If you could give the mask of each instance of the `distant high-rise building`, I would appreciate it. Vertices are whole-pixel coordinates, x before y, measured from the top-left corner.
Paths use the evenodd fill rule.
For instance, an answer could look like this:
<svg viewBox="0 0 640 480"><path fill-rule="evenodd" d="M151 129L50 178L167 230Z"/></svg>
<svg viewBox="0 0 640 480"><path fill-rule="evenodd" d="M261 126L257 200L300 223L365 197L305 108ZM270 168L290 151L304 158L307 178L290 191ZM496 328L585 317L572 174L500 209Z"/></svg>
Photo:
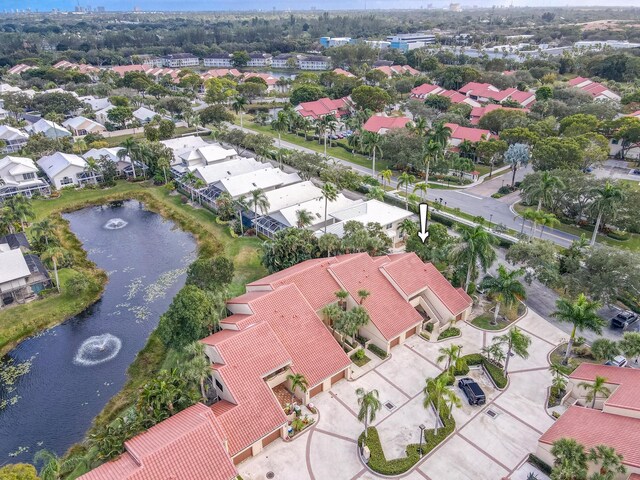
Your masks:
<svg viewBox="0 0 640 480"><path fill-rule="evenodd" d="M451 3L449 7L449 10L455 12L461 12L462 10L461 4L457 3Z"/></svg>

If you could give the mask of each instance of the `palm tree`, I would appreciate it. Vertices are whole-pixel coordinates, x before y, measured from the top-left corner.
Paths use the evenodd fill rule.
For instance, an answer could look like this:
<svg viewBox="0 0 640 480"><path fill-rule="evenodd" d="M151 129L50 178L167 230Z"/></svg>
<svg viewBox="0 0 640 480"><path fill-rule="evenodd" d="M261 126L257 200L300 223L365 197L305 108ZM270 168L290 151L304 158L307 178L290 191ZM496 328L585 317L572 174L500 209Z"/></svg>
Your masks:
<svg viewBox="0 0 640 480"><path fill-rule="evenodd" d="M413 193L417 193L415 192L420 190L421 194L420 196L422 201L426 201L426 194L428 189L427 184L426 182L422 182L415 184L413 189Z"/></svg>
<svg viewBox="0 0 640 480"><path fill-rule="evenodd" d="M283 111L279 111L277 116L278 117L271 122L271 127L278 132L278 147L280 148L282 147L281 138L281 133L288 129L289 124L287 115Z"/></svg>
<svg viewBox="0 0 640 480"><path fill-rule="evenodd" d="M423 407L428 411L432 406L436 409L434 433L437 435L441 417L440 413L444 402L445 405L448 399L450 401L454 404L460 400L455 393L447 387L450 379L448 374L442 374L435 378L426 378L426 384L423 390L425 397L423 401Z"/></svg>
<svg viewBox="0 0 640 480"><path fill-rule="evenodd" d="M128 157L131 163L133 174L134 180L136 177L135 164L133 159L133 155L135 151L139 148L139 144L134 137L128 137L122 142L120 146L123 147L118 152L118 157L122 159Z"/></svg>
<svg viewBox="0 0 640 480"><path fill-rule="evenodd" d="M20 222L22 231L24 231L26 220L35 218L35 213L33 210L30 199L20 194L9 198L5 202L5 206L8 207L11 213L12 217L16 219Z"/></svg>
<svg viewBox="0 0 640 480"><path fill-rule="evenodd" d="M474 143L468 140L463 140L458 146L458 150L460 155L467 158L473 158L473 157L475 153L475 149L476 147Z"/></svg>
<svg viewBox="0 0 640 480"><path fill-rule="evenodd" d="M346 300L349 296L348 292L344 290L340 290L335 292L335 295L338 301L339 306L344 309L346 305Z"/></svg>
<svg viewBox="0 0 640 480"><path fill-rule="evenodd" d="M441 122L434 125L432 129L429 132L429 137L440 146L443 151L446 147L451 136L452 132L451 128L447 127L445 123Z"/></svg>
<svg viewBox="0 0 640 480"><path fill-rule="evenodd" d="M497 325L498 316L501 303L508 309L517 303L516 302L526 298L526 292L523 285L518 279L524 272L523 268L509 272L504 265L499 265L497 271L498 277L487 277L482 283L482 287L489 293L495 297L496 303L492 325Z"/></svg>
<svg viewBox="0 0 640 480"><path fill-rule="evenodd" d="M538 221L541 226L540 239L544 232L545 227L553 228L557 226L561 223L554 214L550 213L546 213L541 215Z"/></svg>
<svg viewBox="0 0 640 480"><path fill-rule="evenodd" d="M615 217L617 207L626 199L626 192L619 186L611 183L607 181L604 187L594 189L594 193L596 198L591 206L592 209L597 212L596 222L590 244L592 246L595 244L597 235L603 215L607 214L611 216L611 218Z"/></svg>
<svg viewBox="0 0 640 480"><path fill-rule="evenodd" d="M188 186L189 186L190 193L192 202L194 201L194 189L195 191L194 185L196 181L198 178L192 171L188 171L182 175L180 179L182 183Z"/></svg>
<svg viewBox="0 0 640 480"><path fill-rule="evenodd" d="M369 423L375 421L377 412L381 409L382 405L379 399L379 395L378 390L374 389L368 392L367 392L361 387L356 390L356 394L358 398L358 404L360 407L357 417L359 421L364 423L365 438L366 440L368 434L367 432Z"/></svg>
<svg viewBox="0 0 640 480"><path fill-rule="evenodd" d="M384 199L384 190L381 188L377 186L372 186L367 193L366 196L368 200L374 199L379 201L383 201Z"/></svg>
<svg viewBox="0 0 640 480"><path fill-rule="evenodd" d="M530 157L529 149L528 145L520 143L517 143L510 145L504 155L505 162L509 164L512 171L512 178L511 187L513 188L515 184L515 179L516 173L519 167L528 165Z"/></svg>
<svg viewBox="0 0 640 480"><path fill-rule="evenodd" d="M495 262L496 254L493 247L497 242L496 238L490 235L482 226L478 225L474 227L460 226L457 229L460 234L461 241L452 248L449 256L456 265L467 265L467 271L464 290L468 292L472 276L476 271L478 263L484 272Z"/></svg>
<svg viewBox="0 0 640 480"><path fill-rule="evenodd" d="M291 394L291 404L294 404L295 398L295 392L297 388L303 393L307 392L308 383L304 375L300 373L295 374L291 374L287 375L286 379L290 382Z"/></svg>
<svg viewBox="0 0 640 480"><path fill-rule="evenodd" d="M552 480L565 480L586 479L588 471L588 457L583 446L573 439L569 438L563 438L554 442L551 449L551 453L554 457Z"/></svg>
<svg viewBox="0 0 640 480"><path fill-rule="evenodd" d="M413 121L411 126L411 130L420 137L424 137L427 133L428 124L426 118L417 116Z"/></svg>
<svg viewBox="0 0 640 480"><path fill-rule="evenodd" d="M338 191L335 185L331 183L327 182L322 186L321 191L323 197L325 201L324 216L324 233L327 234L327 227L328 205L329 200L332 202L337 200L338 195Z"/></svg>
<svg viewBox="0 0 640 480"><path fill-rule="evenodd" d="M451 368L455 369L460 358L462 348L462 345L455 345L453 344L448 347L441 347L439 350L440 355L437 357L436 362L438 363L446 361L446 365L444 370L447 371Z"/></svg>
<svg viewBox="0 0 640 480"><path fill-rule="evenodd" d="M376 171L375 167L376 163L376 152L378 152L381 159L383 155L383 152L381 148L382 138L378 133L372 132L367 131L364 136L363 141L364 147L366 152L372 154L372 175L375 179L376 175Z"/></svg>
<svg viewBox="0 0 640 480"><path fill-rule="evenodd" d="M407 237L416 234L418 230L418 227L415 221L413 221L410 219L405 219L399 224L398 231L401 236Z"/></svg>
<svg viewBox="0 0 640 480"><path fill-rule="evenodd" d="M528 349L531 343L531 338L522 332L521 330L514 326L505 334L497 337L493 340L498 344L507 346L506 357L504 367L504 373L507 375L510 358L513 353L524 359L529 358Z"/></svg>
<svg viewBox="0 0 640 480"><path fill-rule="evenodd" d="M405 190L406 210L408 210L409 202L409 195L408 191L410 185L415 183L416 179L415 176L410 174L404 171L398 178L398 185L397 183L398 188L402 188L404 186Z"/></svg>
<svg viewBox="0 0 640 480"><path fill-rule="evenodd" d="M626 473L626 469L623 464L623 456L617 453L614 448L604 445L599 445L590 449L588 455L589 459L595 463L600 465L600 469L599 472L605 479L614 478L616 473L621 474Z"/></svg>
<svg viewBox="0 0 640 480"><path fill-rule="evenodd" d="M574 302L564 298L556 300L556 310L550 315L561 321L574 324L568 343L563 364L567 364L570 356L577 331L589 330L597 334L601 334L603 326L607 323L596 313L601 306L599 302L589 300L582 292Z"/></svg>
<svg viewBox="0 0 640 480"><path fill-rule="evenodd" d="M385 181L390 186L393 173L390 169L384 169L386 170L382 170L379 174L383 181L382 180L383 187L383 189L385 185Z"/></svg>
<svg viewBox="0 0 640 480"><path fill-rule="evenodd" d="M313 214L306 209L301 209L296 211L296 216L297 220L296 223L298 228L304 228L312 224L313 220Z"/></svg>
<svg viewBox="0 0 640 480"><path fill-rule="evenodd" d="M543 204L551 203L554 192L563 189L565 186L563 180L547 171L541 173L538 183L533 183L527 184L527 186L523 188L523 192L527 199L532 200L537 200L538 202L537 210L539 211Z"/></svg>
<svg viewBox="0 0 640 480"><path fill-rule="evenodd" d="M44 237L46 247L48 248L49 244L49 238L53 237L55 231L55 227L51 220L46 218L34 224L33 224L31 228L31 232L34 237L37 241L41 241Z"/></svg>
<svg viewBox="0 0 640 480"><path fill-rule="evenodd" d="M600 376L596 376L593 382L581 382L577 385L582 388L586 391L586 398L587 402L591 402L591 408L594 409L597 398L599 396L606 398L610 397L611 391L606 385L607 381L605 377Z"/></svg>
<svg viewBox="0 0 640 480"><path fill-rule="evenodd" d="M207 394L205 386L205 382L211 374L211 364L208 360L205 354L204 346L201 342L197 341L186 346L184 350L185 352L190 358L182 368L185 377L199 384L202 398L206 403L207 400Z"/></svg>
<svg viewBox="0 0 640 480"><path fill-rule="evenodd" d="M243 210L247 210L249 207L247 202L245 198L244 197L240 197L234 201L234 204L237 211L237 215L240 226L241 235L244 235L243 226L242 212Z"/></svg>
<svg viewBox="0 0 640 480"><path fill-rule="evenodd" d="M270 208L270 204L264 192L261 188L253 190L249 192L250 196L249 202L253 205L254 223L258 218L258 208L263 214L267 213L269 208Z"/></svg>
<svg viewBox="0 0 640 480"><path fill-rule="evenodd" d="M59 480L66 476L81 460L77 457L72 457L65 460L58 457L55 453L44 449L37 452L36 453L33 460L34 464L42 463L39 473L39 477L43 480Z"/></svg>
<svg viewBox="0 0 640 480"><path fill-rule="evenodd" d="M423 143L422 154L422 159L425 169L425 182L428 182L429 176L430 164L432 160L435 160L442 150L443 148L439 143L432 139L429 139Z"/></svg>
<svg viewBox="0 0 640 480"><path fill-rule="evenodd" d="M56 287L59 293L60 291L60 283L58 273L58 265L65 257L67 253L66 250L61 247L56 246L52 246L47 249L41 254L41 258L44 262L50 260L53 266L54 270L54 274L56 281Z"/></svg>
<svg viewBox="0 0 640 480"><path fill-rule="evenodd" d="M243 128L243 116L247 103L248 103L246 98L242 96L236 96L231 106L237 116L239 114L240 118L241 128Z"/></svg>
<svg viewBox="0 0 640 480"><path fill-rule="evenodd" d="M360 304L363 304L364 300L370 296L371 294L368 290L364 289L360 289L362 290L358 290L357 294L358 294Z"/></svg>
<svg viewBox="0 0 640 480"><path fill-rule="evenodd" d="M100 167L98 163L94 158L90 157L85 160L86 165L85 163L84 171L92 175L93 180L97 181L95 177L100 171Z"/></svg>

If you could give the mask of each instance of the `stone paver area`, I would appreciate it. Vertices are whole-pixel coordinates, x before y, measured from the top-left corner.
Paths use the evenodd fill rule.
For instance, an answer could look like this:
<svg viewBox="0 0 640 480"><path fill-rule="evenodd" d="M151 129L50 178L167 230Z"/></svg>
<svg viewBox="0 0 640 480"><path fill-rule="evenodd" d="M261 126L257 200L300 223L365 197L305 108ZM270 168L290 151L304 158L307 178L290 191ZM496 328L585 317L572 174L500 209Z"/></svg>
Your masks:
<svg viewBox="0 0 640 480"><path fill-rule="evenodd" d="M275 441L256 457L247 460L239 466L239 472L245 480L263 480L269 471L274 473L274 479L329 480L373 479L383 478L367 470L358 458L356 441L364 426L356 418L358 409L356 392L358 388L377 389L383 404L392 403L379 411L374 424L378 429L387 459L403 456L406 444L419 442L419 424L434 428L435 414L423 407L425 379L439 374L443 369L435 363L439 348L453 344L463 345L463 354L479 352L497 333L482 332L467 324L461 324L462 337L439 343L430 343L417 336L412 337L404 344L394 348L390 359L364 371L354 381L341 381L330 390L314 397L313 402L319 409L320 419L310 431L291 442ZM564 333L530 310L516 325L532 338L529 360L512 357L510 364L510 383L504 391L496 390L481 369L473 367L468 375L480 383L487 396L487 404L481 407L470 406L457 386L452 387L462 399L462 407L453 411L457 429L452 436L422 459L414 468L401 477L410 480L436 480L459 479L480 480L521 479L529 467L521 465L529 453L535 451L538 438L554 422L545 411L546 392L551 380L547 359L547 354L567 337ZM490 416L489 409L496 415Z"/></svg>

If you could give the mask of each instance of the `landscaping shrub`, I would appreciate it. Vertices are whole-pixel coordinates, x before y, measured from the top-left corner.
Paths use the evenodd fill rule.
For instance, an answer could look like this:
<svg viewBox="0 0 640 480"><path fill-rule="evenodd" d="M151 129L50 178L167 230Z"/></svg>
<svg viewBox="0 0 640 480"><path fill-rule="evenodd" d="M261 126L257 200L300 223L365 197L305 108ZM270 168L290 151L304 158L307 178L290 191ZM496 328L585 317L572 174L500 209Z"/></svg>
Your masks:
<svg viewBox="0 0 640 480"><path fill-rule="evenodd" d="M398 475L407 471L415 465L420 458L419 453L419 445L411 444L406 447L407 456L405 457L387 460L384 454L377 430L374 426L367 429L367 436L366 441L364 431L359 438L359 445L366 444L370 452L370 456L368 466L374 471L384 475ZM423 443L423 454L428 451Z"/></svg>
<svg viewBox="0 0 640 480"><path fill-rule="evenodd" d="M373 344L370 344L368 347L369 350L380 358L382 359L386 359L387 358L387 354L385 351Z"/></svg>
<svg viewBox="0 0 640 480"><path fill-rule="evenodd" d="M456 327L450 327L439 334L438 340L459 336L461 333L460 329Z"/></svg>
<svg viewBox="0 0 640 480"><path fill-rule="evenodd" d="M609 232L608 231L607 236L613 239L620 241L625 241L629 240L630 236L628 232L626 232L618 230L613 230Z"/></svg>
<svg viewBox="0 0 640 480"><path fill-rule="evenodd" d="M470 354L462 357L468 366L475 365L483 365L489 375L498 388L504 388L507 384L507 380L501 368L489 360L481 354L478 353L474 354ZM462 375L468 373L468 372L459 374Z"/></svg>
<svg viewBox="0 0 640 480"><path fill-rule="evenodd" d="M532 464L534 466L547 475L550 475L552 471L552 467L547 464L541 459L535 455L533 454L529 454L528 463Z"/></svg>
<svg viewBox="0 0 640 480"><path fill-rule="evenodd" d="M426 325L424 329L429 332L431 333L433 330L433 323L430 323L426 324Z"/></svg>

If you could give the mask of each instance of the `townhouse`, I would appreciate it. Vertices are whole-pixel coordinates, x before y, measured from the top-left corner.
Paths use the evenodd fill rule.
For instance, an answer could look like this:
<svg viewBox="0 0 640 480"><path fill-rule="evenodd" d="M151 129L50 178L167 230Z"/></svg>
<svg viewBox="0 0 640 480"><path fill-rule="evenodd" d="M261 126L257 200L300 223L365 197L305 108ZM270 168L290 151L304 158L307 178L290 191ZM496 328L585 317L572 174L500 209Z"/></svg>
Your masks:
<svg viewBox="0 0 640 480"><path fill-rule="evenodd" d="M199 58L193 54L187 53L178 53L174 54L171 54L161 57L163 67L176 68L194 67L199 66Z"/></svg>
<svg viewBox="0 0 640 480"><path fill-rule="evenodd" d="M502 90L488 83L469 82L458 90L459 92L474 100L483 103L494 101L499 103L508 100L514 101L525 107L532 105L535 101L535 92L524 92L514 88L509 88Z"/></svg>
<svg viewBox="0 0 640 480"><path fill-rule="evenodd" d="M310 102L303 102L296 106L295 109L301 116L315 120L322 118L328 115L333 115L338 118L351 113L351 102L348 97L344 97L339 99L322 98L318 100Z"/></svg>
<svg viewBox="0 0 640 480"><path fill-rule="evenodd" d="M362 128L367 131L379 134L384 134L393 129L404 128L411 120L407 117L402 116L394 117L390 117L383 114L376 114L371 117L364 123Z"/></svg>
<svg viewBox="0 0 640 480"><path fill-rule="evenodd" d="M466 127L451 123L445 123L446 126L451 129L451 135L449 141L449 147L458 147L462 142L467 141L473 143L481 141L486 141L495 136L488 130L476 128Z"/></svg>
<svg viewBox="0 0 640 480"><path fill-rule="evenodd" d="M342 75L347 77L350 78L356 78L356 76L349 72L341 68L336 68L332 71L338 75Z"/></svg>
<svg viewBox="0 0 640 480"><path fill-rule="evenodd" d="M414 76L421 75L419 71L413 68L408 65L382 65L374 68L374 69L382 72L389 77L395 76L410 75Z"/></svg>
<svg viewBox="0 0 640 480"><path fill-rule="evenodd" d="M50 193L50 187L46 182L38 177L38 169L33 160L29 158L9 156L0 159L0 202L6 198L19 194L30 198L35 195L41 195L48 196Z"/></svg>
<svg viewBox="0 0 640 480"><path fill-rule="evenodd" d="M0 238L0 309L14 302L23 303L34 298L37 293L51 285L48 272L37 255L26 253L31 249L24 233L20 233L12 234Z"/></svg>
<svg viewBox="0 0 640 480"><path fill-rule="evenodd" d="M470 120L473 125L478 125L481 118L485 115L495 110L512 110L521 111L527 113L531 111L526 108L517 108L505 107L501 105L497 104L488 104L481 107L476 107L472 108L470 115Z"/></svg>
<svg viewBox="0 0 640 480"><path fill-rule="evenodd" d="M421 100L425 100L430 95L437 95L449 98L453 104L465 103L474 108L482 106L479 102L472 99L454 90L447 90L435 85L427 84L423 84L411 90L410 98Z"/></svg>
<svg viewBox="0 0 640 480"><path fill-rule="evenodd" d="M320 71L327 70L331 67L331 58L326 56L314 55L309 55L307 56L301 56L298 60L298 67L302 70Z"/></svg>
<svg viewBox="0 0 640 480"><path fill-rule="evenodd" d="M265 53L258 52L254 52L249 54L250 59L246 66L251 67L263 68L271 66L272 62L272 55Z"/></svg>
<svg viewBox="0 0 640 480"><path fill-rule="evenodd" d="M8 154L14 153L22 149L28 141L29 135L16 128L6 125L0 125L0 141L4 142L4 146L1 151Z"/></svg>
<svg viewBox="0 0 640 480"><path fill-rule="evenodd" d="M284 69L291 68L297 68L299 64L299 60L300 56L295 54L287 53L283 53L285 54L280 54L273 57L271 66L274 68Z"/></svg>
<svg viewBox="0 0 640 480"><path fill-rule="evenodd" d="M71 132L57 123L41 118L34 123L26 127L25 126L25 130L31 134L36 134L40 133L51 139L57 139L65 137L71 136Z"/></svg>
<svg viewBox="0 0 640 480"><path fill-rule="evenodd" d="M595 82L589 78L577 77L567 83L571 87L577 88L591 95L594 100L611 100L617 102L621 100L621 96L612 91L607 87L599 82Z"/></svg>
<svg viewBox="0 0 640 480"><path fill-rule="evenodd" d="M81 156L59 152L55 152L54 154L42 157L37 162L38 165L47 176L51 184L57 189L69 186L80 186L88 183L95 184L101 180L101 175L96 172L88 171L86 162Z"/></svg>
<svg viewBox="0 0 640 480"><path fill-rule="evenodd" d="M99 134L105 132L106 130L105 126L95 121L82 116L79 116L66 120L61 125L71 131L73 136L84 136L90 133L93 134Z"/></svg>
<svg viewBox="0 0 640 480"><path fill-rule="evenodd" d="M109 148L106 147L102 148L92 148L81 156L86 160L90 158L97 160L104 158L110 160L116 164L116 169L119 175L133 176L132 162L129 156L121 156L120 154L124 149L121 147L113 147ZM142 165L136 163L136 170L142 173L142 168L147 168Z"/></svg>
<svg viewBox="0 0 640 480"><path fill-rule="evenodd" d="M203 64L205 67L222 68L228 68L232 67L231 59L231 55L226 52L222 52L208 55L203 58Z"/></svg>
<svg viewBox="0 0 640 480"><path fill-rule="evenodd" d="M10 75L19 75L26 71L31 70L37 68L37 67L24 64L21 63L14 66L10 68L7 72Z"/></svg>

